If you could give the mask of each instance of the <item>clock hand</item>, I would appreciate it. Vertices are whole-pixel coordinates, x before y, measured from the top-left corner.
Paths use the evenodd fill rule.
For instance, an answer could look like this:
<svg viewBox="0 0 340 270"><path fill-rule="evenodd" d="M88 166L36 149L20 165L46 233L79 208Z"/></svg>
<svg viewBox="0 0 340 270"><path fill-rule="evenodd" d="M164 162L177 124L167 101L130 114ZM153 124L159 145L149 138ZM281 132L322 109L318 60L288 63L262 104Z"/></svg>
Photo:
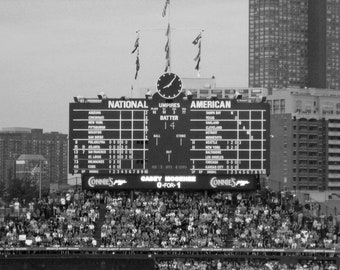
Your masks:
<svg viewBox="0 0 340 270"><path fill-rule="evenodd" d="M170 83L163 87L163 90L165 88L169 88L172 84L176 78L175 76Z"/></svg>

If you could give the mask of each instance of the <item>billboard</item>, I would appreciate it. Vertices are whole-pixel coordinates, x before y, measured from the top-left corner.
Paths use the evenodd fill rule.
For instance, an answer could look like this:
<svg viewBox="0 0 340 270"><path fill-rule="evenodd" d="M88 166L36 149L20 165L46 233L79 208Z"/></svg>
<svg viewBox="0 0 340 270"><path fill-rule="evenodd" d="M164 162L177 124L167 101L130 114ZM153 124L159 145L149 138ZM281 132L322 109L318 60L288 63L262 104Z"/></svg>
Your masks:
<svg viewBox="0 0 340 270"><path fill-rule="evenodd" d="M165 175L160 174L150 175L151 174L143 175L134 175L130 174L122 175L85 175L82 176L82 188L89 190L111 190L134 189L148 189L171 190L251 190L255 189L259 180L257 175L206 175Z"/></svg>
<svg viewBox="0 0 340 270"><path fill-rule="evenodd" d="M194 175L250 175L269 174L269 152L270 142L269 103L248 103L225 99L220 100L186 99L181 96L172 100L165 100L160 98L123 100L119 99L108 99L91 103L70 103L69 151L69 172L73 174L77 173L95 175L137 174Z"/></svg>

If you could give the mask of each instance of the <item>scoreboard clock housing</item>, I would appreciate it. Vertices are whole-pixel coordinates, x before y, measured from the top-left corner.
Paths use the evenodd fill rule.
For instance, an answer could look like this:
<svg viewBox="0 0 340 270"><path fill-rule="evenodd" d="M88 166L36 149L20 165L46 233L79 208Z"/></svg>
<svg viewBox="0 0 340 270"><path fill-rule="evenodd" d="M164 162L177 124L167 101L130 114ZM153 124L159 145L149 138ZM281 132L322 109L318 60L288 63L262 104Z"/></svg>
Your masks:
<svg viewBox="0 0 340 270"><path fill-rule="evenodd" d="M270 149L270 142L269 103L248 103L225 99L220 100L186 99L180 96L171 100L165 100L160 98L123 100L119 99L107 99L91 103L70 103L69 148L69 172L73 174L102 175L232 175L236 176L259 175L268 175L270 167L269 157Z"/></svg>
<svg viewBox="0 0 340 270"><path fill-rule="evenodd" d="M160 76L157 82L157 89L158 93L162 98L169 99L173 99L179 96L182 90L182 82L180 78L177 74L168 72L170 73L165 73Z"/></svg>

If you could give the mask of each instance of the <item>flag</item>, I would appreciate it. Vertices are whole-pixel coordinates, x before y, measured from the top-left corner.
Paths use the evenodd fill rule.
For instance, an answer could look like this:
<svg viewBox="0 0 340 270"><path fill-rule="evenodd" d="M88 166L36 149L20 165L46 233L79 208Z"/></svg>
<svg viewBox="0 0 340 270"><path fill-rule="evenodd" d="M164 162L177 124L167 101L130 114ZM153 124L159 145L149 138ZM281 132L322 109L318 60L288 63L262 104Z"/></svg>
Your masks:
<svg viewBox="0 0 340 270"><path fill-rule="evenodd" d="M167 29L166 34L167 40L165 46L165 54L166 52L165 57L166 61L165 72L167 72L170 67L170 25L169 23Z"/></svg>
<svg viewBox="0 0 340 270"><path fill-rule="evenodd" d="M166 35L169 39L170 33L170 24L168 22L167 32L166 30Z"/></svg>
<svg viewBox="0 0 340 270"><path fill-rule="evenodd" d="M135 65L136 63L135 81L137 78L139 69L140 69L139 53L139 34L137 31L138 35L135 42L133 52L132 50L132 54L136 52L137 52L136 59Z"/></svg>
<svg viewBox="0 0 340 270"><path fill-rule="evenodd" d="M195 58L194 57L194 61L199 61L201 58L201 42L200 40L198 45L199 49L198 52Z"/></svg>
<svg viewBox="0 0 340 270"><path fill-rule="evenodd" d="M131 52L132 54L136 52L136 51L139 47L139 36L138 36L135 42L133 51Z"/></svg>
<svg viewBox="0 0 340 270"><path fill-rule="evenodd" d="M170 4L170 0L166 0L162 13L162 17L165 17L166 15L167 6Z"/></svg>
<svg viewBox="0 0 340 270"><path fill-rule="evenodd" d="M168 71L170 67L170 59L167 59L166 62L166 64L164 72L168 72Z"/></svg>
<svg viewBox="0 0 340 270"><path fill-rule="evenodd" d="M196 60L200 59L201 53L201 43L200 41L198 46L199 48L197 56L194 58L194 61L198 61Z"/></svg>
<svg viewBox="0 0 340 270"><path fill-rule="evenodd" d="M31 174L33 177L36 173L40 173L41 170L40 165L39 163L35 165L35 167L31 170Z"/></svg>
<svg viewBox="0 0 340 270"><path fill-rule="evenodd" d="M202 38L201 32L193 41L192 43L195 45L197 45L198 41Z"/></svg>
<svg viewBox="0 0 340 270"><path fill-rule="evenodd" d="M200 67L200 58L199 58L195 67L195 69L199 71Z"/></svg>
<svg viewBox="0 0 340 270"><path fill-rule="evenodd" d="M194 61L196 61L196 65L195 68L198 72L198 77L199 75L200 64L201 58L201 44L202 32L200 32L200 34L194 39L192 43L195 45L198 45L198 52L195 58L194 57Z"/></svg>
<svg viewBox="0 0 340 270"><path fill-rule="evenodd" d="M136 67L135 80L137 79L139 69L140 69L139 54L138 52L137 54L136 63Z"/></svg>
<svg viewBox="0 0 340 270"><path fill-rule="evenodd" d="M166 52L169 50L169 40L168 38L164 49Z"/></svg>

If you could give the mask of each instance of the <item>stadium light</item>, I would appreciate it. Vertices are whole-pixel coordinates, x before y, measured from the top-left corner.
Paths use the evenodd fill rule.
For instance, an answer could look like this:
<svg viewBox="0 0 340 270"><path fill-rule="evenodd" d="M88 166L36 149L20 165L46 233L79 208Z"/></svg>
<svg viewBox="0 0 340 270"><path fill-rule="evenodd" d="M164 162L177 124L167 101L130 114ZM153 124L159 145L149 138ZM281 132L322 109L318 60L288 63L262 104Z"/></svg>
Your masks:
<svg viewBox="0 0 340 270"><path fill-rule="evenodd" d="M87 99L81 96L78 96L74 97L74 102L79 103L86 103L87 101Z"/></svg>
<svg viewBox="0 0 340 270"><path fill-rule="evenodd" d="M235 91L234 98L237 99L242 99L242 94L241 94L237 91Z"/></svg>
<svg viewBox="0 0 340 270"><path fill-rule="evenodd" d="M102 100L103 99L107 99L108 98L106 94L102 91L103 92L101 92L97 95L98 99Z"/></svg>
<svg viewBox="0 0 340 270"><path fill-rule="evenodd" d="M218 99L216 94L211 94L210 98L208 99L213 100L217 100Z"/></svg>
<svg viewBox="0 0 340 270"><path fill-rule="evenodd" d="M191 100L193 98L193 94L192 93L190 90L185 90L185 96L182 98L185 100L189 100L187 99Z"/></svg>

